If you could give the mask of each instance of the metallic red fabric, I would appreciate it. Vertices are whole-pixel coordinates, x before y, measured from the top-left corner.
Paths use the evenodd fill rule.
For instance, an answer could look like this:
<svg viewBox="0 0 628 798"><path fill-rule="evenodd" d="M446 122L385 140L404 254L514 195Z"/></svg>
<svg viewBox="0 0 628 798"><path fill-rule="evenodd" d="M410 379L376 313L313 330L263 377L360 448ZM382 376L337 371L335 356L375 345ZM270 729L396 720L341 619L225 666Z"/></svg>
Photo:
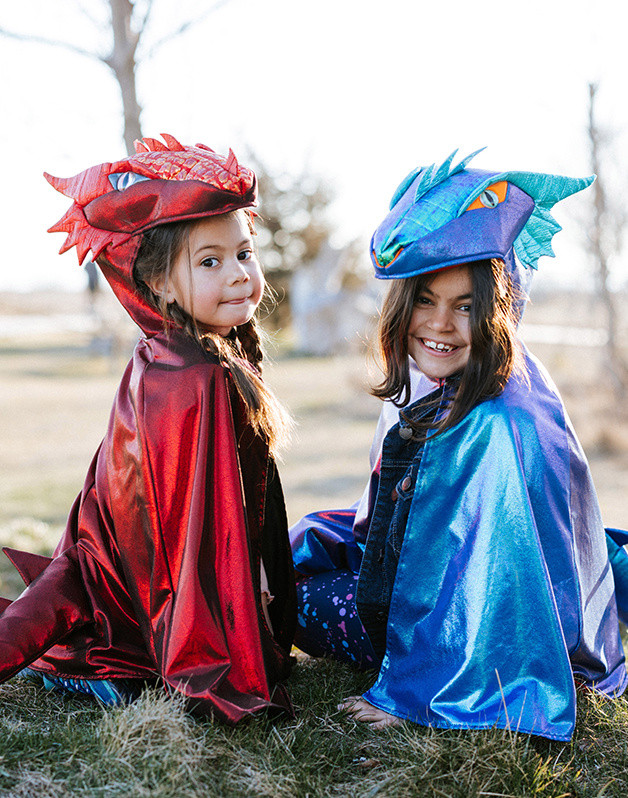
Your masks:
<svg viewBox="0 0 628 798"><path fill-rule="evenodd" d="M164 134L165 144L151 138L136 144L137 154L115 164L101 164L69 179L46 177L74 202L53 230L69 233L62 251L76 245L80 263L90 250L121 303L148 337L139 342L118 390L106 436L95 457L52 560L14 551L7 552L29 586L14 603L0 602L0 682L29 664L42 671L80 679L161 678L167 687L185 694L193 710L212 714L231 724L265 707L293 711L281 682L290 673L290 651L296 619L296 596L283 495L266 443L253 432L229 371L192 338L174 326L165 334L161 317L136 291L131 274L144 231L164 222L198 218L256 204L255 174L239 165L232 152L222 157L203 145L188 148ZM261 605L260 562L262 556L273 602L268 606L273 632L268 628Z"/></svg>
<svg viewBox="0 0 628 798"><path fill-rule="evenodd" d="M76 678L163 678L165 684L189 697L192 707L232 723L267 706L291 711L290 701L279 682L288 675L295 613L292 567L279 483L264 442L251 432L229 373L186 334L175 331L140 341L119 388L106 436L93 462L54 558L38 576L31 556L11 551L11 557L28 581L35 574L33 584L0 616L1 678L7 678L43 650L47 652L34 663L34 668ZM270 590L276 597L269 607L275 636L268 629L261 609L259 576L262 547L270 554L265 561ZM9 659L5 653L9 637L15 650ZM44 609L54 614L55 622L41 615ZM55 566L71 563L54 576ZM273 502L272 519L266 509ZM28 630L21 625L29 618Z"/></svg>
<svg viewBox="0 0 628 798"><path fill-rule="evenodd" d="M147 334L157 334L163 327L163 319L133 288L132 271L143 232L157 225L173 221L192 220L243 208L250 208L257 204L257 186L255 173L239 163L231 150L225 157L205 145L185 146L168 134L163 134L164 143L151 137L135 143L136 153L120 161L93 166L70 178L61 178L45 173L45 177L54 188L73 200L68 212L48 231L68 233L60 252L64 252L75 246L80 264L91 250L92 260L97 260L106 278L127 311Z"/></svg>

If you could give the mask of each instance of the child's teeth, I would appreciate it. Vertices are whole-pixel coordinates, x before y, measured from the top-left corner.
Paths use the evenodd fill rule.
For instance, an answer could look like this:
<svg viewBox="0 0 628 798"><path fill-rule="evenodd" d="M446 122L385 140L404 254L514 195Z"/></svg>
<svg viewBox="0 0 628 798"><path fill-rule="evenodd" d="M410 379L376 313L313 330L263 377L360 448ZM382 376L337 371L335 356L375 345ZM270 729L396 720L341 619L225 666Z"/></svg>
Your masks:
<svg viewBox="0 0 628 798"><path fill-rule="evenodd" d="M454 347L442 343L432 342L434 341L425 340L426 345L430 348L434 349L438 351L453 351Z"/></svg>

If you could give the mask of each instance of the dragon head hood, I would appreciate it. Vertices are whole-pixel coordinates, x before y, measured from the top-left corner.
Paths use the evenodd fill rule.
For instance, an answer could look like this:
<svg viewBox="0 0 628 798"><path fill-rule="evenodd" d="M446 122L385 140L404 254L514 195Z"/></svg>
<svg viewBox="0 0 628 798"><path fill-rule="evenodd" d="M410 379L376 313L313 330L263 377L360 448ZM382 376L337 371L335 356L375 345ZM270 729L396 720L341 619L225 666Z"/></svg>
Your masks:
<svg viewBox="0 0 628 798"><path fill-rule="evenodd" d="M589 186L595 177L575 178L528 172L495 172L466 168L481 149L452 166L457 150L441 165L417 168L403 180L392 197L389 213L374 233L371 243L371 254L376 276L381 279L405 278L483 259L499 258L505 261L515 284L526 289L540 256L554 256L551 244L552 238L561 228L550 212L558 201Z"/></svg>
<svg viewBox="0 0 628 798"><path fill-rule="evenodd" d="M163 142L149 137L135 143L136 154L114 163L104 163L90 168L71 178L58 178L45 173L46 178L54 188L73 200L71 207L48 232L64 232L68 234L60 252L65 252L75 245L80 265L90 251L93 260L99 259L99 266L118 298L137 324L148 334L154 334L163 328L163 319L137 292L131 275L144 231L164 223L202 218L256 205L257 199L256 177L251 170L239 164L232 151L226 156L218 154L205 145L185 146L169 135L162 134Z"/></svg>

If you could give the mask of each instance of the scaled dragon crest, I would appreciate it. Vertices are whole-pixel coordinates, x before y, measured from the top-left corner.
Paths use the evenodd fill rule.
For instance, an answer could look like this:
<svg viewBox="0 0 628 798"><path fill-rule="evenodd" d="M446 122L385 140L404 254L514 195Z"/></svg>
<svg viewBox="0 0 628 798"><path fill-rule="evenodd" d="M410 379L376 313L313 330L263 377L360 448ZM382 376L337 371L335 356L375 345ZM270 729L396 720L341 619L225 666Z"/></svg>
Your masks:
<svg viewBox="0 0 628 798"><path fill-rule="evenodd" d="M121 258L116 258L116 249L133 237L160 223L197 218L252 206L256 203L256 182L254 172L239 164L231 149L226 157L203 145L185 146L168 134L162 134L163 142L149 137L135 143L136 154L114 163L104 163L90 168L71 178L58 178L45 173L46 178L54 188L75 201L68 211L49 231L68 233L60 253L76 246L80 264L91 249L93 260L103 253L121 268Z"/></svg>
<svg viewBox="0 0 628 798"><path fill-rule="evenodd" d="M467 168L468 163L480 150L468 156L453 167L456 151L441 165L415 169L402 182L393 196L389 214L375 232L371 245L371 254L377 277L385 279L409 277L472 261L494 258L502 258L513 272L517 269L514 254L526 269L536 269L539 256L554 256L551 244L553 237L561 228L550 212L558 201L591 185L595 177L577 178L526 172L493 172Z"/></svg>

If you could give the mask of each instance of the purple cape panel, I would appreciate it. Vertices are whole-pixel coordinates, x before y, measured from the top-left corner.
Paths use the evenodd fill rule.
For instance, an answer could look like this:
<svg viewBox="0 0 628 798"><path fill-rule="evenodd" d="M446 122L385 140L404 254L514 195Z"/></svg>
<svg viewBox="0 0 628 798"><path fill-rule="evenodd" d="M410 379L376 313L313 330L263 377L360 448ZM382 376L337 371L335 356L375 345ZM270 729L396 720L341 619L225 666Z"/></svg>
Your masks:
<svg viewBox="0 0 628 798"><path fill-rule="evenodd" d="M538 361L528 356L529 383L513 378L501 396L481 404L446 434L430 441L425 448L396 578L387 631L387 652L376 683L364 697L390 713L432 726L467 728L506 727L565 741L572 736L575 719L575 682L582 682L610 696L622 693L628 681L616 617L628 618L628 555L622 547L628 540L628 533L612 529L605 535L588 465L553 383ZM382 414L371 454L372 477L361 503L348 510L310 514L291 529L296 570L306 574L341 568L356 570L377 488L381 440L397 419L388 407ZM413 401L422 394L413 389Z"/></svg>

